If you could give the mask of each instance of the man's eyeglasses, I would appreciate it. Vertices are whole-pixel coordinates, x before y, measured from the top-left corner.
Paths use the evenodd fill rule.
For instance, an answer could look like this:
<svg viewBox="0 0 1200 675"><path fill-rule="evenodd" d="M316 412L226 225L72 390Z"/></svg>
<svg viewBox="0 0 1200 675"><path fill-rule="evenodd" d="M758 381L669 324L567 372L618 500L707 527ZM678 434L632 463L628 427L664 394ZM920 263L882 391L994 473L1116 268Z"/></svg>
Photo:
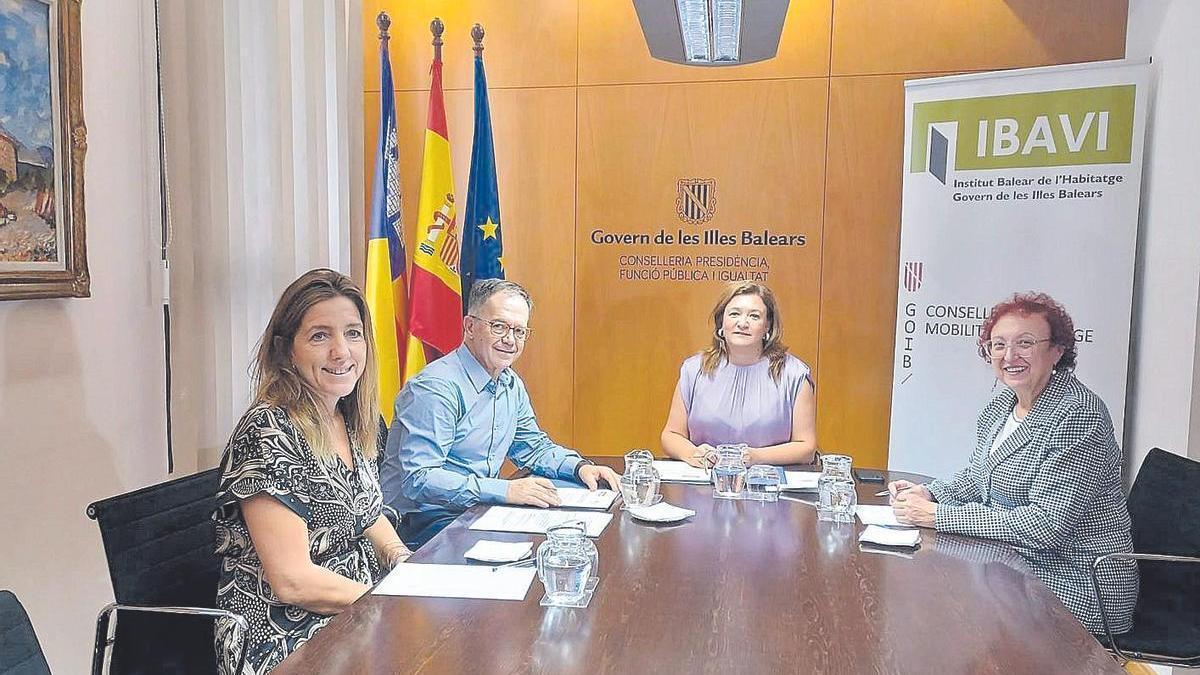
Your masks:
<svg viewBox="0 0 1200 675"><path fill-rule="evenodd" d="M987 349L990 356L996 358L1002 357L1011 347L1014 354L1021 357L1029 356L1037 345L1044 342L1050 342L1053 338L1037 339L1031 338L1020 338L1010 343L1000 339L992 340L986 343Z"/></svg>
<svg viewBox="0 0 1200 675"><path fill-rule="evenodd" d="M495 337L502 338L508 335L511 330L515 339L520 342L526 341L532 333L532 329L512 325L500 320L486 320L474 315L467 315L488 325L491 335Z"/></svg>

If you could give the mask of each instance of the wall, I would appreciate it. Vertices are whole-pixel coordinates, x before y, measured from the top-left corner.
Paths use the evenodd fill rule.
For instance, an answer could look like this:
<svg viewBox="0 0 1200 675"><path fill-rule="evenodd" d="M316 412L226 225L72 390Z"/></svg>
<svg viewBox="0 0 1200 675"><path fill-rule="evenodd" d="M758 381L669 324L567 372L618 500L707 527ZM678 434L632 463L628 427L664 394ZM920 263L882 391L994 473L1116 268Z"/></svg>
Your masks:
<svg viewBox="0 0 1200 675"><path fill-rule="evenodd" d="M153 266L158 257L158 219L151 4L135 0L108 0L82 3L82 42L84 119L88 129L85 177L87 241L92 284L91 299L0 302L0 515L0 588L11 588L26 605L54 673L84 673L89 668L96 613L113 598L97 527L83 513L89 502L162 480L166 475L161 307Z"/></svg>
<svg viewBox="0 0 1200 675"><path fill-rule="evenodd" d="M1183 0L1136 0L1130 4L1127 49L1129 57L1153 57L1155 85L1148 135L1141 210L1129 395L1126 410L1131 423L1126 435L1129 464L1126 478L1131 481L1149 449L1155 446L1200 460L1200 370L1198 366L1198 305L1200 294L1200 203L1193 196L1200 174L1194 158L1200 155L1200 133L1194 123L1194 112L1200 104L1200 83L1194 74L1200 65L1200 46L1195 39L1195 27L1200 25L1200 4Z"/></svg>
<svg viewBox="0 0 1200 675"><path fill-rule="evenodd" d="M817 373L819 441L823 447L852 453L859 464L886 466L899 228L904 79L931 75L1123 57L1127 6L1124 0L1042 2L1038 0L935 1L792 0L777 59L736 68L690 68L654 61L649 56L631 2L529 1L518 14L502 2L364 1L364 45L376 44L375 14L385 8L393 18L391 45L407 232L414 232L430 55L428 21L439 14L447 26L444 81L457 196L465 202L472 126L470 25L483 23L509 277L528 284L538 304L532 321L537 333L518 368L529 385L542 424L557 438L594 454L620 454L632 446L655 447L682 359L709 340L705 318L722 282L635 282L619 279L620 254L730 254L765 257L771 267L767 279L782 299L787 342ZM596 228L619 232L770 230L782 234L805 234L806 245L784 250L739 246L594 246L589 237ZM676 215L676 180L683 178L716 178L717 213L704 227L684 225ZM364 69L366 148L374 147L379 105L378 56L366 47Z"/></svg>

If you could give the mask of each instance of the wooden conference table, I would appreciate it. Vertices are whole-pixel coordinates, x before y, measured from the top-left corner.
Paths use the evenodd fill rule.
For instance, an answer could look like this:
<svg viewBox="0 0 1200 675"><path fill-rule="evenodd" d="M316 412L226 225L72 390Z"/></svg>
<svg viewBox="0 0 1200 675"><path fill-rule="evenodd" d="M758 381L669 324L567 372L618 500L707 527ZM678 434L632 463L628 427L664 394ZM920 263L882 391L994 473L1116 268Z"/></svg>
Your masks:
<svg viewBox="0 0 1200 675"><path fill-rule="evenodd" d="M1124 672L1010 548L1000 544L922 530L922 546L909 556L861 551L857 538L862 525L819 522L814 507L786 499L775 503L715 500L709 486L664 483L661 490L667 502L695 510L697 515L677 525L648 525L633 520L614 503L614 518L597 540L600 582L589 608L542 608L543 585L536 578L522 602L365 596L274 670L277 675L357 673L634 673L638 672L737 673L1119 673ZM463 553L479 539L541 542L541 536L467 530L487 507L477 505L413 555L411 562L464 563ZM877 483L859 483L859 503L885 503ZM596 458L620 470L621 458ZM920 477L892 472L890 479Z"/></svg>

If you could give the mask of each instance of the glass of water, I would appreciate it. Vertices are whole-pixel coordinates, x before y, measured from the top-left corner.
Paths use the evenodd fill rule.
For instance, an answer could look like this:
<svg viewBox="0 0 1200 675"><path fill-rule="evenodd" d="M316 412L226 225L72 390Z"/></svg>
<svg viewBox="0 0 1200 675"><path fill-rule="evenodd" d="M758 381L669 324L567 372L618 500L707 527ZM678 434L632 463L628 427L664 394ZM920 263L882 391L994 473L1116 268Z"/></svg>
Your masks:
<svg viewBox="0 0 1200 675"><path fill-rule="evenodd" d="M774 502L779 500L780 478L779 472L774 466L761 464L751 466L748 470L746 476L746 498L766 502Z"/></svg>
<svg viewBox="0 0 1200 675"><path fill-rule="evenodd" d="M845 455L825 455L821 457L822 463L822 474L818 480L818 491L819 495L818 512L819 519L838 522L853 522L857 504L857 493L851 470L852 458Z"/></svg>
<svg viewBox="0 0 1200 675"><path fill-rule="evenodd" d="M711 472L714 489L714 497L724 499L741 499L744 486L747 469L743 458L746 444L732 444L728 445L719 445L716 450L717 454L717 460Z"/></svg>
<svg viewBox="0 0 1200 675"><path fill-rule="evenodd" d="M588 590L589 582L597 565L598 559L595 547L586 537L582 523L571 522L547 529L547 540L538 548L536 557L537 573L545 588L547 604L571 606L582 601Z"/></svg>
<svg viewBox="0 0 1200 675"><path fill-rule="evenodd" d="M634 449L625 455L625 470L619 480L622 497L626 507L650 506L656 503L661 499L659 495L660 477L657 471L653 466L653 456L648 449Z"/></svg>

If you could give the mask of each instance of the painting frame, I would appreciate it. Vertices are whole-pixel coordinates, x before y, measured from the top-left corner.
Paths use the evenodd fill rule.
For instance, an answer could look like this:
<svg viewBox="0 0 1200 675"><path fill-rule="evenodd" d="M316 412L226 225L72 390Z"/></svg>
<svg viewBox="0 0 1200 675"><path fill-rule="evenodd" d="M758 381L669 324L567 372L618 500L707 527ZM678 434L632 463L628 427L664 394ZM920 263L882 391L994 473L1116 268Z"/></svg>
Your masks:
<svg viewBox="0 0 1200 675"><path fill-rule="evenodd" d="M90 297L90 276L87 263L84 197L84 163L87 146L87 132L83 116L82 92L83 86L81 52L81 0L42 0L50 9L49 28L56 38L49 46L51 87L58 95L50 100L55 112L53 134L57 146L54 165L55 181L55 218L62 221L56 235L62 269L46 270L34 269L0 270L0 300L65 297Z"/></svg>

